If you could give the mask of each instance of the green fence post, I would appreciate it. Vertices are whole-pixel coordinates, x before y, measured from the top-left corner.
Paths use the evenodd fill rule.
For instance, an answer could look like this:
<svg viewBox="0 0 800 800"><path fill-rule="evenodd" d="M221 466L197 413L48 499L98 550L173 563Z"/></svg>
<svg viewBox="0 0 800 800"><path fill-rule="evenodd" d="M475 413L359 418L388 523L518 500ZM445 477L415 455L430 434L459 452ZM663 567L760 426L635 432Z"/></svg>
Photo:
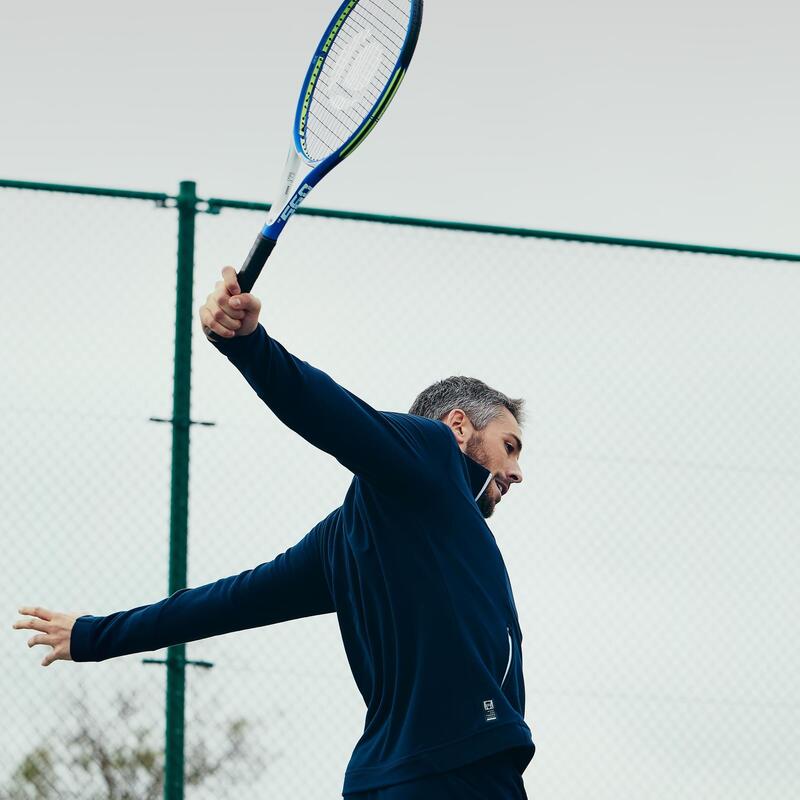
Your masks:
<svg viewBox="0 0 800 800"><path fill-rule="evenodd" d="M177 203L179 215L176 302L173 400L169 575L169 595L187 586L188 492L189 466L191 364L191 341L195 223L197 205L196 184L192 181L181 181ZM184 800L184 750L186 645L182 644L169 647L167 657L166 724L164 800Z"/></svg>

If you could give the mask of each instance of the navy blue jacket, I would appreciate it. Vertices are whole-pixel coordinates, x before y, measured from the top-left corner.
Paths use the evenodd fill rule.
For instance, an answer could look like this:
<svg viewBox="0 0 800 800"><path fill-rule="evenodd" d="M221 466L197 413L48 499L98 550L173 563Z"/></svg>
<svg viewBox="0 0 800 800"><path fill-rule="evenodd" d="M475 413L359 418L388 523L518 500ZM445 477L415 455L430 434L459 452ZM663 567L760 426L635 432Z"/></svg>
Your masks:
<svg viewBox="0 0 800 800"><path fill-rule="evenodd" d="M476 503L492 476L489 471L461 452L451 431L442 422L407 414L378 412L322 372L291 355L260 326L253 334L217 344L281 421L351 470L355 475L343 503L286 552L252 570L198 588L182 590L157 603L103 617L83 616L76 621L71 638L71 657L76 661L94 661L313 615L336 612L350 668L367 707L364 732L355 747L345 777L343 792L364 791L455 768L502 750L514 749L523 770L535 751L524 717L525 699L521 651L522 634L506 568L496 542Z"/></svg>

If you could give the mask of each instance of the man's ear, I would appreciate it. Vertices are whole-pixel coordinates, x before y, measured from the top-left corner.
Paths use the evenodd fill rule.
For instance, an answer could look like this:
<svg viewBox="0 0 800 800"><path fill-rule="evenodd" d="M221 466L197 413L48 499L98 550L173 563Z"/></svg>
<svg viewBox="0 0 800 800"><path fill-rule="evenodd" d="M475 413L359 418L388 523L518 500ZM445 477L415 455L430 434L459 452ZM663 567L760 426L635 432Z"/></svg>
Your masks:
<svg viewBox="0 0 800 800"><path fill-rule="evenodd" d="M456 408L449 412L442 420L452 431L460 448L467 443L473 434L474 429L467 415L462 409Z"/></svg>

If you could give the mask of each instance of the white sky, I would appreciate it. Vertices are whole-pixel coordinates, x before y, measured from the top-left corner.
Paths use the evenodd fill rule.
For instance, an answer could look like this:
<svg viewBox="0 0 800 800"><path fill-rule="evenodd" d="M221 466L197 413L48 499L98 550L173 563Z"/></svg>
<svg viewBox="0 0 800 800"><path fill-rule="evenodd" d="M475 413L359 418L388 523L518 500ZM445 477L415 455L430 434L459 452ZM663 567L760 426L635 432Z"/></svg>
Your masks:
<svg viewBox="0 0 800 800"><path fill-rule="evenodd" d="M796 747L800 701L799 583L800 362L796 358L800 277L797 265L297 218L289 227L259 287L276 338L379 408L403 410L422 387L446 374L474 374L529 403L523 483L491 520L511 575L524 634L528 714L540 750L525 777L531 797L793 799L800 795ZM369 141L312 194L311 205L798 252L798 6L787 3L483 3L428 0L419 48L401 92ZM4 277L24 276L27 302L7 303L0 394L3 554L0 599L4 620L21 601L101 614L160 599L165 593L170 431L146 419L170 414L175 214L148 204L1 191L0 252ZM0 177L175 192L180 179L194 178L202 195L267 201L281 169L300 78L331 4L147 2L124 8L106 2L0 5ZM192 586L251 567L291 545L341 500L349 475L276 422L195 329L192 417L219 425L193 429L189 577ZM215 733L218 715L242 713L259 721L256 744L281 755L258 787L265 796L335 797L365 711L348 671L334 619L330 616L190 645L190 656L216 662L211 672L190 674L190 693L211 706L212 721L188 730ZM160 714L163 671L134 657L96 666L38 668L41 652L28 652L9 629L0 638L1 776L66 713L63 698L84 680L99 704L114 686L137 684ZM256 213L198 217L196 303L207 293L221 264L244 256L261 221ZM219 504L230 500L233 531L219 522Z"/></svg>
<svg viewBox="0 0 800 800"><path fill-rule="evenodd" d="M789 251L800 251L796 223L800 206L800 90L799 4L790 0L706 0L528 3L517 0L428 0L419 47L405 84L377 131L354 158L316 190L310 204L573 231ZM222 3L146 0L126 8L96 0L74 3L4 3L0 9L0 177L175 191L180 179L197 179L201 194L267 201L280 170L302 74L333 2L308 0L300 5L232 0Z"/></svg>

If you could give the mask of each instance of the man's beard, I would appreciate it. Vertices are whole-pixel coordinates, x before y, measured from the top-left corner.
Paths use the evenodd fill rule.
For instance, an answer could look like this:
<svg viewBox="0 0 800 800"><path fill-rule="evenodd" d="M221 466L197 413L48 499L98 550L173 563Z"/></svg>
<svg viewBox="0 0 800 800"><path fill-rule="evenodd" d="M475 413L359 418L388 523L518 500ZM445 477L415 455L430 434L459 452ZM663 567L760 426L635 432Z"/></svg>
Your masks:
<svg viewBox="0 0 800 800"><path fill-rule="evenodd" d="M466 442L465 454L483 466L485 466L488 459L483 443L483 438L481 434L476 433ZM483 492L478 498L476 502L484 518L488 519L492 514L495 508L496 503L489 493L490 481Z"/></svg>

